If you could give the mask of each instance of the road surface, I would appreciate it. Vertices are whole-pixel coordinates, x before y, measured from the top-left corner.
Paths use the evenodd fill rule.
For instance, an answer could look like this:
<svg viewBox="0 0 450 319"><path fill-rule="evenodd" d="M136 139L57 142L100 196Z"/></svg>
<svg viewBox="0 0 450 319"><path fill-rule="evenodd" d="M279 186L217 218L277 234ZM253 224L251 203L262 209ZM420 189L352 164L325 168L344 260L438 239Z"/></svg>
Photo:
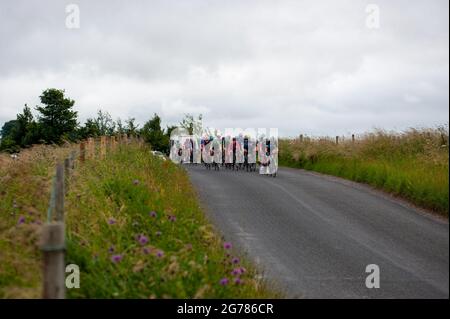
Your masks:
<svg viewBox="0 0 450 319"><path fill-rule="evenodd" d="M401 202L363 185L324 175L294 169L282 168L276 178L245 172L223 170L219 171L207 170L202 166L185 165L202 203L213 223L225 237L243 250L262 270L266 278L280 288L287 297L300 298L449 298L449 222L423 213ZM380 288L367 289L366 284L366 267L370 264L376 264L380 270Z"/></svg>

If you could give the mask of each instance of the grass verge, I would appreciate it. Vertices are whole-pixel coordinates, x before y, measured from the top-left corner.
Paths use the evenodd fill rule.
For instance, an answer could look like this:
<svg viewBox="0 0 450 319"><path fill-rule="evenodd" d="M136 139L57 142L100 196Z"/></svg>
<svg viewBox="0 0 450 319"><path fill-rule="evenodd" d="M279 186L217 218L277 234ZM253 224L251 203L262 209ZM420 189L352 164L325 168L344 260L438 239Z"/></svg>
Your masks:
<svg viewBox="0 0 450 319"><path fill-rule="evenodd" d="M55 168L55 164L69 154L71 147L56 147L41 145L28 149L22 150L18 159L14 160L8 154L0 154L0 298L37 298L41 296L42 268L40 251L37 246L41 225L45 222L50 194L50 188Z"/></svg>
<svg viewBox="0 0 450 319"><path fill-rule="evenodd" d="M301 141L297 139L285 139L280 141L279 165L310 170L341 177L358 182L366 183L375 187L406 199L419 206L448 217L449 207L449 175L448 130L444 128L437 129L411 129L400 134L378 131L361 136L353 143L350 138L337 144L329 138L305 138Z"/></svg>
<svg viewBox="0 0 450 319"><path fill-rule="evenodd" d="M69 290L69 297L74 298L262 298L275 296L259 278L250 264L235 254L229 243L223 243L206 219L199 206L186 172L172 163L151 156L148 148L135 145L123 146L103 160L90 160L77 168L71 179L69 193L66 203L68 247L67 263L78 264L81 272L81 288Z"/></svg>

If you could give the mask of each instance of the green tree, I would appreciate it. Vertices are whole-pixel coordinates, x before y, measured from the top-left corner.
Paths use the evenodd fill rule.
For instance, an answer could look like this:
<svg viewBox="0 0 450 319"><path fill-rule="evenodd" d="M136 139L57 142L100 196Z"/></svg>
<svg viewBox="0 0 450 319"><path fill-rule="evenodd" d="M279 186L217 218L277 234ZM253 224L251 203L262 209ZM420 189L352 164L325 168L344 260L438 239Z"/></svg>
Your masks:
<svg viewBox="0 0 450 319"><path fill-rule="evenodd" d="M39 124L40 126L42 136L47 143L61 143L63 138L68 138L76 132L77 122L77 112L72 110L75 102L75 101L65 97L65 91L52 88L44 91L40 97L41 102L45 106L37 106L36 110L40 112Z"/></svg>
<svg viewBox="0 0 450 319"><path fill-rule="evenodd" d="M150 144L153 150L155 150L163 152L167 152L169 144L169 139L161 127L161 118L155 113L152 119L146 122L141 130L141 134L144 138L146 142Z"/></svg>
<svg viewBox="0 0 450 319"><path fill-rule="evenodd" d="M96 137L100 136L100 131L98 125L94 119L88 118L85 123L83 127L82 125L78 130L78 137L82 139L84 139L90 137Z"/></svg>
<svg viewBox="0 0 450 319"><path fill-rule="evenodd" d="M129 135L137 135L138 131L138 125L135 124L135 118L130 118L124 122L126 123L125 129L125 133Z"/></svg>
<svg viewBox="0 0 450 319"><path fill-rule="evenodd" d="M17 124L17 120L12 120L5 122L0 132L0 137L1 135L2 139L6 138L11 135L11 133L14 128Z"/></svg>
<svg viewBox="0 0 450 319"><path fill-rule="evenodd" d="M99 132L100 136L111 135L113 135L115 131L116 124L112 119L109 113L107 112L103 112L102 110L98 110L97 117L95 120L95 122L97 125Z"/></svg>

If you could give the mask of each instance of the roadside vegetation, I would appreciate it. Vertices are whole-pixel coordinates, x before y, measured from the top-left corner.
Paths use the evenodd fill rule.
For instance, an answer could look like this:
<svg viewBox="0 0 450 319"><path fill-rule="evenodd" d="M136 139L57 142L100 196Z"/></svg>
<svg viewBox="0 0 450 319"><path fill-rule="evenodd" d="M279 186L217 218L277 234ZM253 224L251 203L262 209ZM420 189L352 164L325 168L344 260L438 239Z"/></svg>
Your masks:
<svg viewBox="0 0 450 319"><path fill-rule="evenodd" d="M42 270L41 253L37 245L42 224L46 221L47 208L50 195L50 190L55 164L69 154L71 146L67 144L59 147L42 145L22 151L18 159L11 158L7 153L0 154L0 298L39 298L41 294L41 274Z"/></svg>
<svg viewBox="0 0 450 319"><path fill-rule="evenodd" d="M79 265L81 272L81 288L68 290L71 298L261 298L274 296L261 281L250 264L235 253L231 243L224 243L205 218L198 205L196 196L185 171L171 162L150 155L150 148L136 145L122 146L104 160L90 160L76 169L70 182L70 189L66 204L68 241L67 262Z"/></svg>
<svg viewBox="0 0 450 319"><path fill-rule="evenodd" d="M310 170L341 177L351 180L368 184L408 200L421 207L429 209L448 217L449 203L449 171L448 126L434 129L411 129L401 133L388 132L379 130L356 137L354 143L350 137L336 144L334 139L322 138L284 139L280 141L279 149L279 165Z"/></svg>
<svg viewBox="0 0 450 319"><path fill-rule="evenodd" d="M74 263L80 267L80 289L68 289L68 298L264 298L277 296L262 280L250 263L233 249L232 243L224 242L209 223L198 205L195 193L184 170L171 162L151 155L149 147L131 144L118 146L117 150L109 153L106 159L87 159L83 165L78 163L69 180L65 206L67 246L66 264ZM42 256L38 246L41 228L45 222L55 164L69 154L77 146L68 144L61 147L40 145L22 151L18 160L0 153L0 261L0 298L40 298L42 290Z"/></svg>

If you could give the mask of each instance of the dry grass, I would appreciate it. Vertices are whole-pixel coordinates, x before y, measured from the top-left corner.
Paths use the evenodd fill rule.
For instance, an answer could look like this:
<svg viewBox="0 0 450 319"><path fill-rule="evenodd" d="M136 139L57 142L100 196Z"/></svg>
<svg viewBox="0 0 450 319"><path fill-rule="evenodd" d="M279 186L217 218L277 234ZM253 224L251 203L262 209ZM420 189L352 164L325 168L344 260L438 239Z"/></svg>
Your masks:
<svg viewBox="0 0 450 319"><path fill-rule="evenodd" d="M50 186L54 171L55 164L69 154L72 146L57 147L40 145L21 151L18 159L13 159L7 154L0 154L0 298L39 298L41 291L41 254L36 244L42 224L45 220L50 193ZM20 218L24 218L24 222L19 224Z"/></svg>
<svg viewBox="0 0 450 319"><path fill-rule="evenodd" d="M303 168L366 183L405 198L422 207L430 209L444 215L448 215L448 162L449 158L448 147L448 127L442 127L435 129L410 129L404 132L398 133L379 130L356 137L355 142L352 142L351 138L340 138L340 143L336 145L335 140L327 137L314 138L306 137L302 142L298 139L287 139L280 141L280 165Z"/></svg>

